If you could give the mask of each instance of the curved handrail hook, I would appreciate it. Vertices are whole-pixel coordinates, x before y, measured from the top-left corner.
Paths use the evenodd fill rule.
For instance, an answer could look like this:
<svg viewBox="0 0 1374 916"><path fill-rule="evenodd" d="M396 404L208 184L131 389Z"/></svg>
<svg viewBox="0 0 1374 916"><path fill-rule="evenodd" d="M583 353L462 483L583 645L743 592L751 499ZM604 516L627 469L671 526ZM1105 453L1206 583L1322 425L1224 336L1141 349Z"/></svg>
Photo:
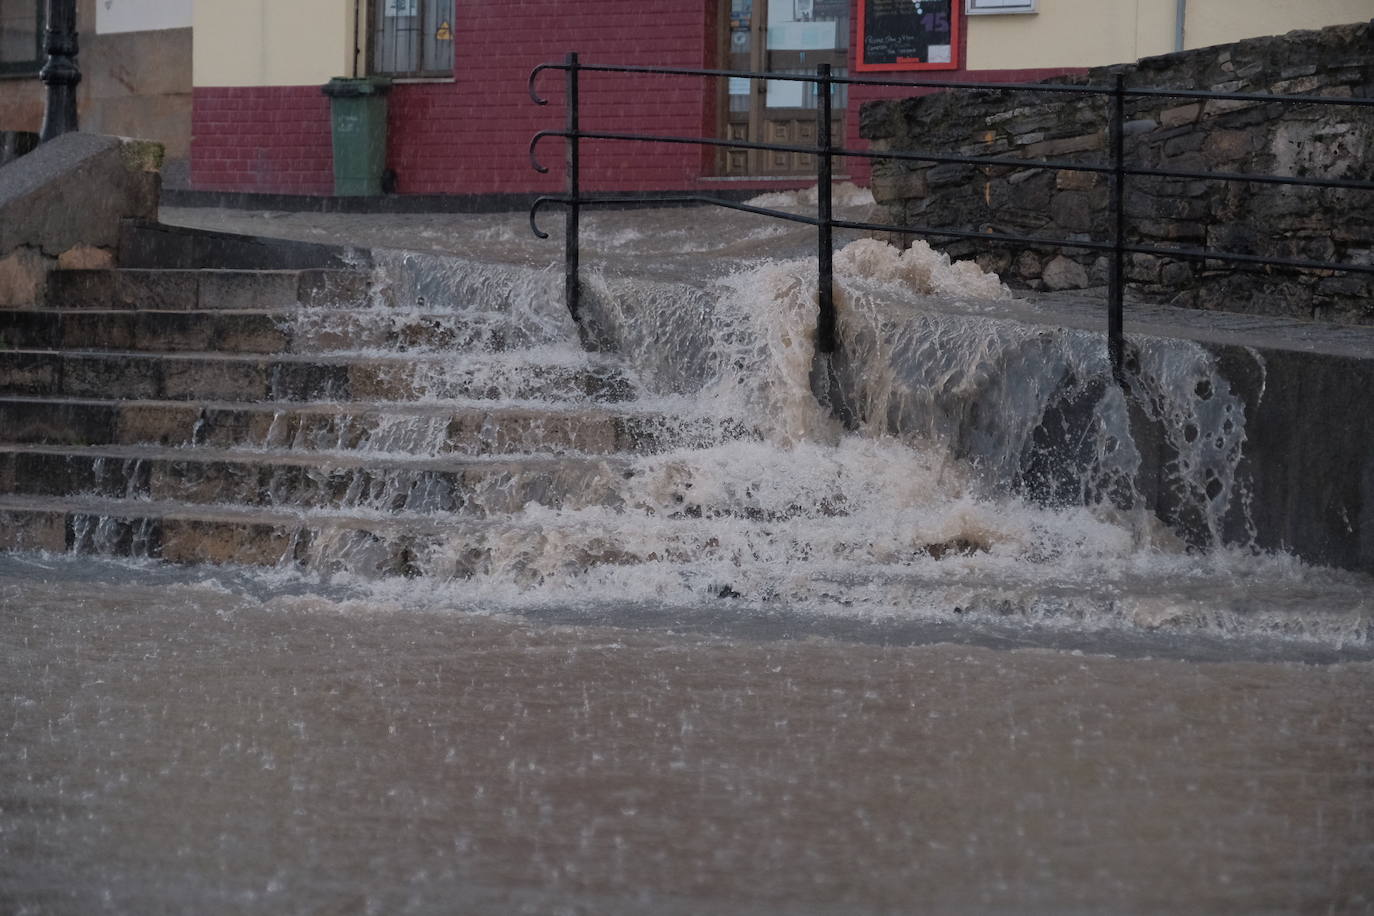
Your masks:
<svg viewBox="0 0 1374 916"><path fill-rule="evenodd" d="M536 82L537 78L541 72L547 69L563 69L565 65L555 64L542 64L537 66L532 70L528 80L527 86L529 95L535 104L543 106L548 104L548 100L539 96L536 90Z"/></svg>
<svg viewBox="0 0 1374 916"><path fill-rule="evenodd" d="M538 162L536 155L536 148L540 140L548 136L565 136L566 134L560 131L544 130L537 133L533 136L529 145L529 160L531 165L534 170L542 174L547 173L549 169Z"/></svg>
<svg viewBox="0 0 1374 916"><path fill-rule="evenodd" d="M537 238L544 239L549 238L549 234L544 232L538 228L536 220L539 209L546 204L553 203L562 203L566 204L566 201L560 198L548 196L541 196L535 200L531 206L529 214L529 222L532 232Z"/></svg>

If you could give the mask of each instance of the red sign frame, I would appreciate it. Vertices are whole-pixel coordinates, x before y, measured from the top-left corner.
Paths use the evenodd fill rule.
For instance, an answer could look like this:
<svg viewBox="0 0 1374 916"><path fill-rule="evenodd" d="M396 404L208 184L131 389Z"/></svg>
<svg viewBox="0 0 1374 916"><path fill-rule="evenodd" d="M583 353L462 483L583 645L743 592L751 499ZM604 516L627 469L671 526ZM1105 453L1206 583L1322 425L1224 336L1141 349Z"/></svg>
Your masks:
<svg viewBox="0 0 1374 916"><path fill-rule="evenodd" d="M855 71L872 72L943 70L955 70L961 67L961 43L964 13L962 0L949 0L951 23L950 44L951 48L950 61L946 63L934 63L905 59L901 59L892 63L867 63L864 58L865 50L867 0L857 0L857 40L855 50Z"/></svg>

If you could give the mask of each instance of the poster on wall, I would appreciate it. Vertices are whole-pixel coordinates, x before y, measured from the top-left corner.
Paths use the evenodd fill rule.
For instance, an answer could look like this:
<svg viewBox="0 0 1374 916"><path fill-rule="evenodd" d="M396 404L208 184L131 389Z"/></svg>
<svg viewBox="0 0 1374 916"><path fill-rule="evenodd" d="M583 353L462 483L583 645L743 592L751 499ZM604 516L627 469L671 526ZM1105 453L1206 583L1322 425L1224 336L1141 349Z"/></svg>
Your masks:
<svg viewBox="0 0 1374 916"><path fill-rule="evenodd" d="M957 68L962 10L960 0L858 0L858 43L856 69L863 71L947 70Z"/></svg>
<svg viewBox="0 0 1374 916"><path fill-rule="evenodd" d="M192 12L193 0L95 0L96 32L102 34L184 28L192 27Z"/></svg>

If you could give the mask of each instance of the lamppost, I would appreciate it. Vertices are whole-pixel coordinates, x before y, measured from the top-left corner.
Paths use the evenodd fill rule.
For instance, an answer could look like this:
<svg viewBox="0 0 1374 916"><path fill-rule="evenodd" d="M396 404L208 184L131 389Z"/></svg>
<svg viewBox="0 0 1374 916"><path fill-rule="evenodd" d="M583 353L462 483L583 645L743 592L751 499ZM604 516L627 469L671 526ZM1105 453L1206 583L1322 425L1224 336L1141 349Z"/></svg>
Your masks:
<svg viewBox="0 0 1374 916"><path fill-rule="evenodd" d="M41 142L78 129L76 97L76 87L82 78L75 60L78 50L76 26L76 0L47 0L46 47L48 58L40 73L40 78L47 86L46 106L40 137Z"/></svg>

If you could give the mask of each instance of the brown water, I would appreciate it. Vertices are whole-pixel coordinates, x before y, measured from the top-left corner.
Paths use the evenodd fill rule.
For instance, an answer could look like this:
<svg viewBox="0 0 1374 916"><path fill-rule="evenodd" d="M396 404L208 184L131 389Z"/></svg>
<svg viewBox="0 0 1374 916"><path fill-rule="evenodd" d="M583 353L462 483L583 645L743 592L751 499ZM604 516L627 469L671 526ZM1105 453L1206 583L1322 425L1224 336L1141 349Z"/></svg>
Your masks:
<svg viewBox="0 0 1374 916"><path fill-rule="evenodd" d="M846 638L750 638L657 626L570 625L468 613L452 601L323 597L276 582L204 584L153 571L112 571L64 559L18 558L0 574L0 913L939 913L1370 912L1374 902L1374 665L1172 660L935 644L882 645Z"/></svg>

